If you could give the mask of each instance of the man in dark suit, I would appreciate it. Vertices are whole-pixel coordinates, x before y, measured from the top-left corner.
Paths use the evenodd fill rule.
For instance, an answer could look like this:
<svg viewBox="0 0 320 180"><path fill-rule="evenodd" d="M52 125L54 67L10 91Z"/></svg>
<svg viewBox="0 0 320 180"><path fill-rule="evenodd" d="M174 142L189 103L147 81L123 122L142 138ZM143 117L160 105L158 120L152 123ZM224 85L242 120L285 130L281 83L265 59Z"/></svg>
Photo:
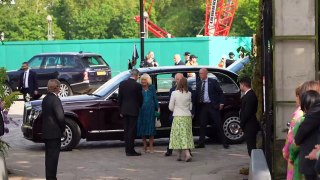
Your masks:
<svg viewBox="0 0 320 180"><path fill-rule="evenodd" d="M43 100L42 105L42 133L45 143L45 158L46 180L56 180L57 169L61 143L61 138L65 130L65 123L64 112L61 101L58 96L60 89L60 82L56 79L52 79L48 81L48 93Z"/></svg>
<svg viewBox="0 0 320 180"><path fill-rule="evenodd" d="M251 153L252 149L256 149L256 137L258 132L260 128L259 124L257 120L256 115L258 105L258 101L257 97L255 93L251 88L251 80L250 78L245 76L239 79L240 86L240 90L244 93L244 95L241 100L240 120L240 124L241 128L244 133L244 136L247 144L247 148L249 156L251 156Z"/></svg>
<svg viewBox="0 0 320 180"><path fill-rule="evenodd" d="M23 71L24 70L22 74L21 72L20 78L19 89L22 94L25 101L29 101L31 99L29 98L37 99L39 98L38 91L38 87L37 76L35 72L29 69L29 67L28 62L23 62L22 67ZM28 93L30 97L26 97Z"/></svg>
<svg viewBox="0 0 320 180"><path fill-rule="evenodd" d="M217 133L222 143L224 148L229 148L227 141L223 133L222 124L220 114L220 110L223 108L224 102L223 92L217 80L208 78L208 69L202 68L199 72L200 81L197 83L196 94L195 92L196 97L195 98L197 102L197 112L198 116L197 116L200 120L200 131L198 144L196 148L205 148L205 142L206 128L208 121L211 122L214 120L217 129Z"/></svg>
<svg viewBox="0 0 320 180"><path fill-rule="evenodd" d="M139 83L135 82L138 80L140 72L136 69L132 69L131 72L131 77L127 80L124 81L120 83L119 88L119 97L120 115L123 119L124 123L124 131L125 147L125 151L127 156L140 156L141 154L142 153L137 153L134 148L134 143L136 134L137 118L138 117L140 108L143 105L142 87Z"/></svg>
<svg viewBox="0 0 320 180"><path fill-rule="evenodd" d="M174 58L174 64L175 66L180 65L185 65L185 64L181 59L181 58L179 54L175 54L173 60Z"/></svg>

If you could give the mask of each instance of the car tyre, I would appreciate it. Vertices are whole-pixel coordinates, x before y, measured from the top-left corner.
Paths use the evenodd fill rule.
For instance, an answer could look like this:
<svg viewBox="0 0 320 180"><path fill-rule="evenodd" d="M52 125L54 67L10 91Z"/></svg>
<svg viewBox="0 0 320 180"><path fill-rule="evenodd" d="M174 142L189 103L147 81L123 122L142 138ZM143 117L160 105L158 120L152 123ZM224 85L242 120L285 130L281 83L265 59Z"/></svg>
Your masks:
<svg viewBox="0 0 320 180"><path fill-rule="evenodd" d="M68 151L66 150L71 150L78 145L79 142L81 138L81 131L79 125L73 120L69 118L67 118L65 119L66 123L66 132L64 135L61 139L61 150Z"/></svg>
<svg viewBox="0 0 320 180"><path fill-rule="evenodd" d="M68 83L63 81L62 80L60 87L59 97L63 97L72 96L73 94L72 90Z"/></svg>
<svg viewBox="0 0 320 180"><path fill-rule="evenodd" d="M10 87L6 82L3 86L4 90L4 95L7 96L11 94L12 93L12 89Z"/></svg>
<svg viewBox="0 0 320 180"><path fill-rule="evenodd" d="M244 140L244 133L241 131L240 133L240 120L239 113L235 111L231 111L226 113L223 119L223 125L222 123L223 128L223 132L225 137L230 144L235 144L242 143Z"/></svg>

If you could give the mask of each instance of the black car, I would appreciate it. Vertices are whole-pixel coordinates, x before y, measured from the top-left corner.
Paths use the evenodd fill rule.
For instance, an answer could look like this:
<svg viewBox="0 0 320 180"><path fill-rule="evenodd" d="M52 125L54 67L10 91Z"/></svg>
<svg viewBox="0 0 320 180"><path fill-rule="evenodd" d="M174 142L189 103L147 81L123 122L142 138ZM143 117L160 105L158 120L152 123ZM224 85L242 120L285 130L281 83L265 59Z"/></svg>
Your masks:
<svg viewBox="0 0 320 180"><path fill-rule="evenodd" d="M92 92L95 90L111 78L111 70L109 66L105 61L100 55L94 53L74 52L63 52L59 53L45 53L33 56L28 62L30 68L37 73L37 77L38 81L39 91L41 94L46 93L48 79L59 79L61 82L61 89L60 96L62 97L69 96L75 94L80 94ZM8 77L6 83L6 91L9 92L18 90L20 73L21 75L22 71L21 69L16 71L7 71Z"/></svg>
<svg viewBox="0 0 320 180"><path fill-rule="evenodd" d="M66 136L62 138L62 149L73 149L78 143L82 137L88 141L107 140L123 140L123 123L119 113L119 108L117 100L118 96L118 88L120 83L130 77L129 71L125 71L114 77L91 94L68 97L61 98L65 113L66 125ZM237 75L230 71L223 69L206 67L210 74L209 78L214 78L218 80L224 93L225 100L224 107L221 113L224 134L230 143L238 143L243 141L243 133L240 129L239 111L240 107L240 90L237 81ZM169 90L174 84L173 75L177 73L195 73L197 77L188 78L188 83L192 90L195 90L199 75L200 66L176 66L172 67L161 67L143 68L139 69L141 74L146 73L151 76L153 83L156 87L160 109L160 119L162 126L158 128L156 138L165 137L169 137L170 133L170 123L169 118L170 112L168 108L169 100ZM41 131L42 116L41 111L41 100L37 100L26 103L22 128L22 131L25 138L35 142L43 142ZM193 124L194 136L198 135L199 127L199 119L193 117ZM207 136L211 137L215 137L215 129L214 124L208 125Z"/></svg>

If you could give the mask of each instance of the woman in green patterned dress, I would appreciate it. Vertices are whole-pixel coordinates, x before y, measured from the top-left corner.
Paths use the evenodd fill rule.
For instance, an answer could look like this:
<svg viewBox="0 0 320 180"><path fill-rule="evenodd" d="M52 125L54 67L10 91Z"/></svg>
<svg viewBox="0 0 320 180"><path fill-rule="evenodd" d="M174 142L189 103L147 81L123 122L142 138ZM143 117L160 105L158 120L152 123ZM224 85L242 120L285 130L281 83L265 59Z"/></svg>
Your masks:
<svg viewBox="0 0 320 180"><path fill-rule="evenodd" d="M169 109L173 112L173 122L170 137L169 149L179 150L177 161L182 161L182 155L185 154L185 161L187 162L191 161L192 157L191 157L189 149L194 149L194 144L192 130L192 116L191 111L192 107L191 94L188 90L187 79L183 77L178 83L177 86L176 91L172 92L169 105Z"/></svg>

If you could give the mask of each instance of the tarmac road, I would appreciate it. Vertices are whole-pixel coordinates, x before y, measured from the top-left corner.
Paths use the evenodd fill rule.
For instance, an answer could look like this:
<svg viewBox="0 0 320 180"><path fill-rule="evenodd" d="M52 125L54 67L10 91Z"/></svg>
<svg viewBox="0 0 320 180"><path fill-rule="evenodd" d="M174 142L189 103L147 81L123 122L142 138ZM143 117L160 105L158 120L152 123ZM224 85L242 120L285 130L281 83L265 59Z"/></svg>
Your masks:
<svg viewBox="0 0 320 180"><path fill-rule="evenodd" d="M89 142L82 140L76 149L72 151L61 152L60 156L57 176L59 180L208 180L241 180L249 177L239 174L239 169L249 166L249 159L245 144L235 145L231 145L230 149L224 150L221 144L209 144L203 149L193 149L193 158L192 162L180 162L176 161L176 154L170 157L164 157L164 155L168 141L167 139L156 140L155 153L146 153L139 157L126 157L124 151L124 143L120 141L111 141ZM10 132L4 135L2 139L9 143L11 147L8 152L6 159L7 166L10 172L9 177L10 180L40 180L45 179L44 160L44 145L34 143L23 138L20 128L22 122L23 102L18 100L11 108L9 114L13 121L9 125ZM139 152L142 149L140 140L137 140L136 148Z"/></svg>

